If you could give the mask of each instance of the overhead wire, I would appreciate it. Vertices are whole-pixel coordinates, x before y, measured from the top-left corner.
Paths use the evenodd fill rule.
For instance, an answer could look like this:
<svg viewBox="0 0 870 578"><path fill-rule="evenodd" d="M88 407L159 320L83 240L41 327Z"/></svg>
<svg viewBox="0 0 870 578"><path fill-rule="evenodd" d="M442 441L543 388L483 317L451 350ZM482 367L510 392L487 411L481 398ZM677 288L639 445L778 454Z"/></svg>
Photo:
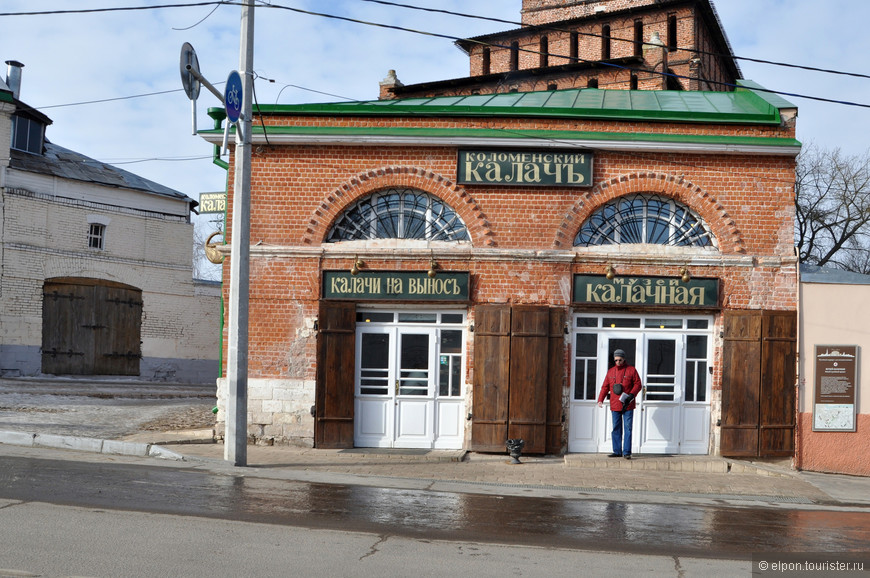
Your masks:
<svg viewBox="0 0 870 578"><path fill-rule="evenodd" d="M0 13L0 16L18 16L107 12L209 6L214 6L213 12L221 5L243 5L239 1L213 0L202 2L167 4L137 7L120 7L93 9L74 9L32 12ZM374 22L279 5L265 0L260 0L259 7L281 9L309 15L345 21L457 41L469 39L405 27ZM516 25L523 25L514 21L496 18L473 15L441 9L427 8L383 0L360 0L360 1L439 13ZM178 92L184 89L178 89L120 97L38 107L37 110L108 102ZM859 103L759 88L754 90L851 106L870 108L868 104ZM837 74L870 78L870 75L865 75L770 61L740 57L741 59L770 64ZM286 84L282 89L290 87L353 101L354 99L292 84ZM585 61L605 65L609 64L617 68L628 70L640 70L615 64L596 61ZM472 39L470 41L499 48L511 48L502 45L479 42ZM523 51L538 54L542 51L524 48ZM717 53L698 51L692 52L722 56ZM737 87L737 85L721 82L717 83L729 87ZM537 27L541 29L564 31L558 28ZM602 36L592 33L582 32L581 34L598 37ZM611 39L635 43L633 40L619 39L615 37ZM572 58L548 53L557 58ZM678 78L690 78L684 76L672 75Z"/></svg>

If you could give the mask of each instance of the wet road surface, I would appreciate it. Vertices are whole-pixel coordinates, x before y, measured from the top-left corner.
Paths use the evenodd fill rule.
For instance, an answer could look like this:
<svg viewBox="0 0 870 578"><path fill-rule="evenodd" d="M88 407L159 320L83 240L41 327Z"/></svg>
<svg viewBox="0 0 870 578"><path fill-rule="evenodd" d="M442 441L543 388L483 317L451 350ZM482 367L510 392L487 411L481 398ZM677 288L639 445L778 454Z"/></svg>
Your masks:
<svg viewBox="0 0 870 578"><path fill-rule="evenodd" d="M304 527L366 532L415 538L519 544L591 550L610 550L613 543L626 544L627 552L725 558L748 558L752 552L866 552L870 543L870 513L852 512L644 504L622 501L566 500L542 498L480 495L297 482L215 474L195 470L120 464L92 463L4 456L0 458L0 498L75 506L191 516Z"/></svg>

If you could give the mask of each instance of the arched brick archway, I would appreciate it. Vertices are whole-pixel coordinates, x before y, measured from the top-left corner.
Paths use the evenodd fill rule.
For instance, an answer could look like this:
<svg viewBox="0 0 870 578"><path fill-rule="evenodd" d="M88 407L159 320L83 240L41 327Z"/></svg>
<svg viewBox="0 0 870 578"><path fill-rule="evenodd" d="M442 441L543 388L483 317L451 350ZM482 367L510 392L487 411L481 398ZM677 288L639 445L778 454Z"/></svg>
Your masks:
<svg viewBox="0 0 870 578"><path fill-rule="evenodd" d="M599 207L612 200L629 194L640 193L656 194L672 198L682 203L698 213L710 227L717 240L719 251L723 253L745 253L745 246L740 232L735 222L720 203L700 187L681 177L649 172L618 176L597 185L579 199L568 213L559 228L553 243L554 248L563 249L572 247L574 238L582 225Z"/></svg>
<svg viewBox="0 0 870 578"><path fill-rule="evenodd" d="M404 187L421 190L439 198L455 210L465 224L474 246L496 246L494 235L486 218L478 204L464 189L442 175L414 167L399 166L373 169L352 178L326 196L312 215L302 241L308 245L318 244L324 241L330 227L343 210L357 200L382 189Z"/></svg>

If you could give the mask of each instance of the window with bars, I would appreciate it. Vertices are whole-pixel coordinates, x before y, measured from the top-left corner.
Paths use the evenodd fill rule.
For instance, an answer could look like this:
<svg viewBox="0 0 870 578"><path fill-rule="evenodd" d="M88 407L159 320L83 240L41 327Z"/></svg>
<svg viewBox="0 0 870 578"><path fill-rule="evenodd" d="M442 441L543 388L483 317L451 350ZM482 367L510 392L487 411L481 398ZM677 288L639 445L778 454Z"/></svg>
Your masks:
<svg viewBox="0 0 870 578"><path fill-rule="evenodd" d="M89 248L100 250L104 249L105 237L105 232L106 228L105 225L97 223L91 223L89 226L88 236L87 236Z"/></svg>
<svg viewBox="0 0 870 578"><path fill-rule="evenodd" d="M454 210L438 198L422 191L411 189L389 189L366 197L350 207L339 217L326 237L326 242L335 242L355 240L390 239L413 239L435 241L469 241L470 237L464 223Z"/></svg>
<svg viewBox="0 0 870 578"><path fill-rule="evenodd" d="M616 199L606 204L594 213L583 225L574 240L574 246L597 246L613 244L638 244L642 243L674 246L715 248L715 240L706 223L702 218L686 206L672 199L656 195L633 194Z"/></svg>

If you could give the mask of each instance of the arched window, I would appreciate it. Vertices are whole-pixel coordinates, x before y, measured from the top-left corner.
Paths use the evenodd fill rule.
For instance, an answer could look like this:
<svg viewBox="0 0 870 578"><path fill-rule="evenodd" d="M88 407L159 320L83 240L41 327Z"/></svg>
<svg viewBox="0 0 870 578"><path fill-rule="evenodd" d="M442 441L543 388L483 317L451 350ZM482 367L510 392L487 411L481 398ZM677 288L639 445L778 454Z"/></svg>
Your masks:
<svg viewBox="0 0 870 578"><path fill-rule="evenodd" d="M689 247L715 247L715 240L707 225L700 216L683 204L663 196L643 194L633 194L616 199L606 204L595 212L582 226L574 241L574 246L596 246L614 244L636 244L641 243Z"/></svg>
<svg viewBox="0 0 870 578"><path fill-rule="evenodd" d="M327 235L326 242L380 239L412 239L436 241L469 241L470 237L464 223L454 210L438 198L425 192L413 189L387 189L364 198L347 209L337 220Z"/></svg>

